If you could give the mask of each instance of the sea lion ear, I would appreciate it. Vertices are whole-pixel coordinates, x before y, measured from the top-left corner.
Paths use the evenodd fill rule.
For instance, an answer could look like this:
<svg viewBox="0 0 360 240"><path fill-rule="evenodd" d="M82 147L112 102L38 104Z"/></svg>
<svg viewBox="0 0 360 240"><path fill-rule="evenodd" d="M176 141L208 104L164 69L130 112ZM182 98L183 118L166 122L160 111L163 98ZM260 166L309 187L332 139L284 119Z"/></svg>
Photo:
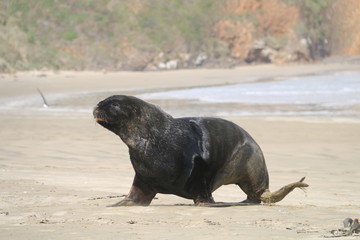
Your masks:
<svg viewBox="0 0 360 240"><path fill-rule="evenodd" d="M204 161L207 162L208 162L210 153L209 150L210 147L209 136L207 129L205 128L201 122L201 120L196 121L194 120L190 120L189 122L191 127L197 135L198 136L198 140L199 154Z"/></svg>

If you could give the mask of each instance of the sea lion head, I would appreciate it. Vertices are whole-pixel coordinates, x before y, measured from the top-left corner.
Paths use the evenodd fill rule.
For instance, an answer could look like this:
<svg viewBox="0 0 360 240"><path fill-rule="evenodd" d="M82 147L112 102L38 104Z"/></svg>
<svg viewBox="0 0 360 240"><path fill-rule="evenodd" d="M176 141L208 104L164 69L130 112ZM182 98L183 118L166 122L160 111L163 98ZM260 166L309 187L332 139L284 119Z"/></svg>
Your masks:
<svg viewBox="0 0 360 240"><path fill-rule="evenodd" d="M114 95L103 100L98 103L95 107L93 111L94 118L97 123L111 131L120 136L122 132L127 132L131 126L135 123L140 121L141 117L141 110L144 103L143 101L134 97L121 95Z"/></svg>
<svg viewBox="0 0 360 240"><path fill-rule="evenodd" d="M117 135L130 147L136 146L145 139L149 139L149 136L154 136L162 131L166 131L169 127L169 122L171 122L172 118L171 116L163 111L159 107L132 96L119 95L115 95L105 99L97 104L93 110L93 114L96 122Z"/></svg>

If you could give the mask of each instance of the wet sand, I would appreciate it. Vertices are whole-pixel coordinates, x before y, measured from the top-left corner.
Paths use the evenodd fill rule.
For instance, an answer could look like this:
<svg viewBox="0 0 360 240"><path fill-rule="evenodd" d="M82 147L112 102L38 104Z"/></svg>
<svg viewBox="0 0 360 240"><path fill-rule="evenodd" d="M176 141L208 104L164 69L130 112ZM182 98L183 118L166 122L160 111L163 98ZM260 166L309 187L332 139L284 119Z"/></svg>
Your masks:
<svg viewBox="0 0 360 240"><path fill-rule="evenodd" d="M321 239L331 235L329 230L341 228L343 219L347 217L360 217L359 168L360 144L360 120L335 118L328 119L264 118L227 118L246 129L261 146L265 155L270 176L270 189L275 190L304 176L310 186L306 193L297 189L282 201L272 206L263 205L243 207L213 208L193 207L192 201L171 195L159 194L149 207L131 207L107 208L106 205L119 201L128 192L134 173L130 163L126 147L119 138L95 123L90 113L49 114L45 109L34 114L30 111L0 110L0 181L1 185L0 204L0 239L221 239ZM9 77L1 78L1 98L33 94L34 85L48 92L88 91L114 89L161 88L216 84L232 81L241 81L239 76L246 76L245 81L259 78L276 76L276 71L288 76L332 70L328 65L309 65L303 66L261 66L227 70L202 70L153 73L47 73L43 76L32 73L19 73L16 82ZM216 201L236 202L245 199L244 193L236 186L224 186L213 193ZM354 235L343 239L359 239ZM348 69L354 66L342 66L341 69Z"/></svg>

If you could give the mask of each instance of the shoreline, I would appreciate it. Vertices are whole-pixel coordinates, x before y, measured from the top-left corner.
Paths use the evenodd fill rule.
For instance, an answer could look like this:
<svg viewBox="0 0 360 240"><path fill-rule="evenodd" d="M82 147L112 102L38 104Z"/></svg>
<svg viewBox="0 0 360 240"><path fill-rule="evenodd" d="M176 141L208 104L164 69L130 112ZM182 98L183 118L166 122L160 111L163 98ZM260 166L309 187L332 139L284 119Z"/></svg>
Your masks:
<svg viewBox="0 0 360 240"><path fill-rule="evenodd" d="M13 109L28 112L35 109L36 114L43 114L42 108L43 102L37 89L41 90L50 105L49 114L56 114L79 111L85 113L90 111L97 102L110 95L117 94L136 95L161 107L165 110L179 117L185 114L224 117L263 117L340 118L357 119L360 111L359 107L343 106L346 108L323 108L312 110L311 102L298 105L290 102L263 104L255 104L247 100L237 100L233 102L203 102L199 100L193 101L189 98L180 100L176 99L151 99L154 93L178 92L184 90L224 88L229 89L233 86L269 83L297 77L316 76L327 73L336 73L346 71L360 71L353 65L338 65L316 64L318 65L289 65L285 66L265 65L246 66L234 69L188 70L183 70L164 72L114 72L110 73L92 72L73 72L43 73L27 72L19 73L18 81L10 81L0 77L0 82L3 81L3 87L0 91L0 110L9 112ZM191 103L194 109L186 108Z"/></svg>
<svg viewBox="0 0 360 240"><path fill-rule="evenodd" d="M34 93L37 87L44 91L51 93L91 91L102 91L112 89L131 91L138 89L146 90L149 89L190 88L202 86L207 86L248 83L282 77L314 75L319 73L343 71L358 70L360 69L359 65L347 64L312 64L280 65L282 66L267 64L269 65L259 65L243 66L231 69L191 69L171 71L137 72L116 72L66 71L52 72L40 71L18 72L14 81L13 75L5 74L0 74L0 83L4 85L0 90L0 97L8 97L22 95L27 95ZM21 89L18 88L22 84Z"/></svg>

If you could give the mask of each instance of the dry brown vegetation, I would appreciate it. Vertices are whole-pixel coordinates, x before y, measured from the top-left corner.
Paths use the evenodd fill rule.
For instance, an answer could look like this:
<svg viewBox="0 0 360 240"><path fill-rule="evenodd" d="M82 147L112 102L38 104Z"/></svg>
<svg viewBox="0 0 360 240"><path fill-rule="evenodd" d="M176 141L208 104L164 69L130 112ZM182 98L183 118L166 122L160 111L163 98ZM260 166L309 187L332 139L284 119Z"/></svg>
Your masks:
<svg viewBox="0 0 360 240"><path fill-rule="evenodd" d="M360 0L336 0L332 7L331 11L332 19L332 24L335 28L332 34L332 38L334 39L334 43L332 47L333 53L339 55L347 55L349 56L360 55Z"/></svg>
<svg viewBox="0 0 360 240"><path fill-rule="evenodd" d="M215 35L227 43L229 47L232 57L243 59L247 58L250 51L254 46L253 42L256 40L260 40L265 41L265 46L269 45L268 40L270 38L284 37L286 38L292 34L294 25L298 23L298 10L296 7L287 5L278 0L257 1L251 0L230 0L225 2L222 10L225 16L235 15L235 21L227 20L221 20L214 24L213 28Z"/></svg>
<svg viewBox="0 0 360 240"><path fill-rule="evenodd" d="M332 55L360 55L360 0L222 0L216 1L200 0L196 1L186 0L167 1L163 0L148 1L144 0L119 1L115 0L82 1L68 0L59 1L51 0L29 1L25 0L0 1L0 72L37 69L102 70L148 70L205 67L228 67L245 63L259 62L274 63L313 61Z"/></svg>

